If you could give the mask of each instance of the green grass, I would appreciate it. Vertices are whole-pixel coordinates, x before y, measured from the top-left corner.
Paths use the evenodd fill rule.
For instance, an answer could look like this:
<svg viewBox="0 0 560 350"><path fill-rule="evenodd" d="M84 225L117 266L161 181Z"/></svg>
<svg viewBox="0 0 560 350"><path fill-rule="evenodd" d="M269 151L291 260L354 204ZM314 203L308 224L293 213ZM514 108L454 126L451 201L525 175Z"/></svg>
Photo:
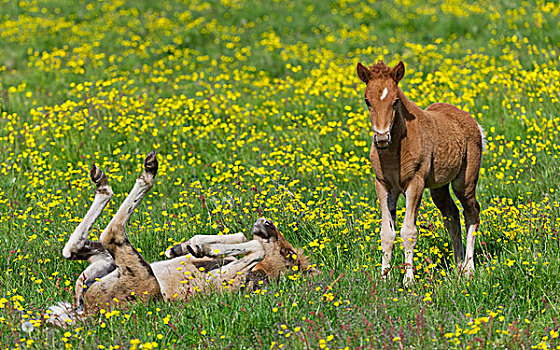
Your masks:
<svg viewBox="0 0 560 350"><path fill-rule="evenodd" d="M558 26L559 7L556 3L491 1L474 4L450 2L269 1L109 2L0 0L0 283L0 348L139 348L369 348L554 348L559 346L560 197L560 144ZM272 219L295 246L301 247L323 273L316 279L294 274L255 292L244 291L194 297L186 303L127 304L115 315L98 314L64 331L40 323L47 305L72 298L75 280L86 264L63 260L60 250L94 198L87 171L93 160L107 173L116 196L92 229L91 238L96 239L132 186L146 152L157 150L161 167L153 190L132 218L128 228L131 241L149 261L161 260L164 249L197 233L216 234L225 229L246 232L260 215ZM406 289L402 284L402 244L396 242L391 279L381 281L379 241L380 216L368 154L372 136L363 101L363 86L354 72L358 61L368 65L380 59L392 65L403 59L407 70L401 86L407 96L423 108L434 102L448 102L467 110L485 128L488 138L478 190L482 223L476 246L476 273L473 279L460 278L454 265L449 240L440 215L426 194L418 222L420 236L416 251L417 283ZM30 319L36 327L28 334L21 324ZM402 222L405 202L400 201L397 221Z"/></svg>

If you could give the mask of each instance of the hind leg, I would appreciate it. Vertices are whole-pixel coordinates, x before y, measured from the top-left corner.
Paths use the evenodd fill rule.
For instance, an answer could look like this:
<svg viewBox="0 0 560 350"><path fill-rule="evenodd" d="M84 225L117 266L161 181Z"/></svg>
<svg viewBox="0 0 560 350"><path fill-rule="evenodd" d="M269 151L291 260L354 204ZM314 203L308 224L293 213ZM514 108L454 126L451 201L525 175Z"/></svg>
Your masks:
<svg viewBox="0 0 560 350"><path fill-rule="evenodd" d="M474 161L467 165L465 171L457 179L452 182L452 187L455 194L463 206L467 236L465 258L463 266L464 274L471 275L475 272L474 259L474 254L475 238L480 222L480 206L476 198L476 187L478 178L480 163L480 156L478 156L478 162Z"/></svg>
<svg viewBox="0 0 560 350"><path fill-rule="evenodd" d="M133 188L101 235L100 241L113 257L118 269L105 277L98 283L93 284L86 295L87 302L99 306L110 302L115 298L119 300L129 299L133 296L145 300L155 297L161 299L161 292L159 284L150 266L128 240L126 233L126 224L134 211L153 185L158 166L155 152L152 151L147 155L142 173L138 178Z"/></svg>
<svg viewBox="0 0 560 350"><path fill-rule="evenodd" d="M188 249L194 255L205 256L217 258L223 258L232 257L240 255L244 255L243 257L219 268L209 271L207 275L206 283L218 289L223 289L230 288L234 289L238 288L240 284L244 282L247 275L255 265L264 259L265 255L265 251L261 243L255 240L234 244L213 244L198 246L189 246Z"/></svg>
<svg viewBox="0 0 560 350"><path fill-rule="evenodd" d="M83 219L71 235L63 250L63 255L66 259L73 260L87 260L90 264L81 274L75 284L75 305L78 312L82 310L83 306L83 294L94 281L103 277L112 272L116 267L113 259L109 253L101 243L92 241L87 239L92 226L112 197L113 193L110 187L106 175L93 163L90 170L90 179L96 186L94 199L92 205Z"/></svg>
<svg viewBox="0 0 560 350"><path fill-rule="evenodd" d="M83 219L71 235L63 250L63 257L70 260L87 260L91 257L101 253L105 250L102 246L88 240L88 235L91 228L103 210L110 200L113 194L105 174L94 164L91 165L90 176L91 180L96 186L94 199L92 205Z"/></svg>
<svg viewBox="0 0 560 350"><path fill-rule="evenodd" d="M445 227L449 233L452 244L454 256L454 260L458 267L463 262L464 256L464 251L461 233L459 211L457 207L453 201L449 191L449 184L443 187L435 189L430 189L431 196L435 205L442 214Z"/></svg>
<svg viewBox="0 0 560 350"><path fill-rule="evenodd" d="M465 257L463 268L466 275L471 275L475 272L474 259L474 255L475 237L478 230L480 221L479 217L480 211L480 206L473 193L472 195L462 195L456 194L464 208L464 215L466 226L467 235Z"/></svg>
<svg viewBox="0 0 560 350"><path fill-rule="evenodd" d="M90 263L77 279L75 286L74 308L69 303L61 302L48 308L50 311L48 322L55 325L61 326L65 326L79 318L83 311L84 305L84 300L83 296L91 284L109 274L116 268L115 262L105 247L99 242L88 240L89 231L103 210L110 200L113 194L105 174L93 163L90 170L90 179L95 185L95 196L92 205L83 219L70 236L63 250L62 255L69 260L86 260Z"/></svg>

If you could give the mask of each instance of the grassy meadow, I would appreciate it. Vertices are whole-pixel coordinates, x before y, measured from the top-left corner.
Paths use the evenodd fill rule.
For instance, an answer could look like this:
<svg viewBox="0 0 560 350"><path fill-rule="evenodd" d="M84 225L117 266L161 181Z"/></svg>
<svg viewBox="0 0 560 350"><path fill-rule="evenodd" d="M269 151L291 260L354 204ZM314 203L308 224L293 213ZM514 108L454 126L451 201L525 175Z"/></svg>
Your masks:
<svg viewBox="0 0 560 350"><path fill-rule="evenodd" d="M387 349L560 348L560 27L558 2L491 0L477 2L400 0L396 1L322 0L308 1L211 0L167 1L0 0L0 348L157 349L221 348L288 349ZM91 204L94 192L87 173L93 161L107 173L115 195L90 233L95 241L133 184L148 151L157 150L160 166L156 184L129 222L129 238L149 262L162 259L165 249L196 234L249 233L254 220L262 216L272 219L292 244L301 247L323 274L310 278L298 271L258 290L194 297L187 303L131 304L101 312L64 330L44 324L45 307L61 300L72 301L75 280L86 264L62 259L62 247ZM391 65L403 60L407 71L400 85L407 96L423 108L434 102L450 102L467 111L486 129L487 139L478 191L482 212L477 242L474 278L460 278L454 265L450 242L441 217L426 191L418 219L419 237L415 255L417 283L406 289L402 283L404 253L397 237L390 280L380 281L380 213L368 158L372 133L363 98L364 87L355 74L358 61L369 65L380 59ZM399 224L405 214L402 198L397 214Z"/></svg>

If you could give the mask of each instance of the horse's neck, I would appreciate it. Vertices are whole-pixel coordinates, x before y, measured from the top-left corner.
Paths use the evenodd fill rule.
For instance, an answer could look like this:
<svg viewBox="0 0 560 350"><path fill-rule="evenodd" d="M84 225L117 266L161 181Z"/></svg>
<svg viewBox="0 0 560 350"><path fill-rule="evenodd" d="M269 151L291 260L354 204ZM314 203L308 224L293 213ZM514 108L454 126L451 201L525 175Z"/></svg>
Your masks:
<svg viewBox="0 0 560 350"><path fill-rule="evenodd" d="M418 118L416 117L421 117L423 114L423 110L419 107L412 101L408 99L399 86L398 88L398 95L404 108L404 110L402 114L402 117L406 120L404 121L408 121Z"/></svg>
<svg viewBox="0 0 560 350"><path fill-rule="evenodd" d="M405 137L409 136L407 132L410 123L414 123L418 118L423 116L423 111L412 101L407 98L404 94L400 88L399 89L398 95L401 102L401 106L399 111L397 113L394 128L394 135L392 135L395 141L399 140Z"/></svg>
<svg viewBox="0 0 560 350"><path fill-rule="evenodd" d="M395 113L395 119L393 123L392 132L392 138L394 143L400 142L401 139L406 136L407 132L406 119L407 111L404 102L403 98L407 98L400 92L399 97L401 100L402 104L399 109Z"/></svg>

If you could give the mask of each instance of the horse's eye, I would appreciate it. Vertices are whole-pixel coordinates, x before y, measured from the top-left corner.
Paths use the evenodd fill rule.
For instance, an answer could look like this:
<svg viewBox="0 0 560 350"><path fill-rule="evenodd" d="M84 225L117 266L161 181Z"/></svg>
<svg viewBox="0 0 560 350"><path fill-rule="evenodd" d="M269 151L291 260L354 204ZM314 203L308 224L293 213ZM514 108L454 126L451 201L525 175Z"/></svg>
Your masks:
<svg viewBox="0 0 560 350"><path fill-rule="evenodd" d="M393 104L392 107L394 109L396 109L400 100L398 99L396 99Z"/></svg>
<svg viewBox="0 0 560 350"><path fill-rule="evenodd" d="M365 102L368 107L371 107L371 105L368 99L365 99Z"/></svg>

